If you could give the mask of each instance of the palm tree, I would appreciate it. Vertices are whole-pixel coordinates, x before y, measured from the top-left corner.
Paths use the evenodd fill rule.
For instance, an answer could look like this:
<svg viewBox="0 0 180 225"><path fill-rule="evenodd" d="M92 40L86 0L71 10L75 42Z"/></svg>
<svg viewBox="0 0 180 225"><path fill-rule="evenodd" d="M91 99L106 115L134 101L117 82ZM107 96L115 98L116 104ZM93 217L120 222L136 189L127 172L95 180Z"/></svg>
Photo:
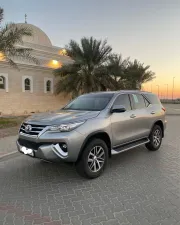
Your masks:
<svg viewBox="0 0 180 225"><path fill-rule="evenodd" d="M112 90L116 84L116 82L110 74L106 64L109 56L112 50L112 48L108 45L106 39L105 41L97 40L92 37L88 38L85 37L81 39L80 44L75 41L71 40L69 44L66 48L67 53L71 58L74 62L72 64L64 65L60 68L54 71L54 75L58 77L59 79L56 86L56 94L63 92L66 94L70 94L74 97L80 94L87 93L95 91L104 91L108 89Z"/></svg>
<svg viewBox="0 0 180 225"><path fill-rule="evenodd" d="M129 61L127 68L125 70L125 77L126 81L125 83L126 89L141 89L142 84L152 80L155 78L155 73L150 70L149 71L150 66L144 66L144 64L139 62L140 61L135 60L132 62Z"/></svg>
<svg viewBox="0 0 180 225"><path fill-rule="evenodd" d="M31 61L37 64L38 64L38 60L34 57L31 55L32 49L23 47L19 47L20 45L22 46L23 44L22 36L32 36L32 31L26 26L20 25L22 26L17 26L17 25L13 23L9 23L4 26L1 26L2 25L3 17L3 10L4 9L0 8L0 50L1 59L5 60L6 61L12 66L13 66L17 68L17 64L14 62L14 58L19 58L25 60Z"/></svg>
<svg viewBox="0 0 180 225"><path fill-rule="evenodd" d="M115 86L116 91L117 90L121 89L125 89L125 84L124 84L126 80L126 76L125 71L128 65L129 59L130 58L123 59L121 53L120 55L116 54L111 54L113 55L110 55L108 60L107 65L108 70L113 78L117 83Z"/></svg>

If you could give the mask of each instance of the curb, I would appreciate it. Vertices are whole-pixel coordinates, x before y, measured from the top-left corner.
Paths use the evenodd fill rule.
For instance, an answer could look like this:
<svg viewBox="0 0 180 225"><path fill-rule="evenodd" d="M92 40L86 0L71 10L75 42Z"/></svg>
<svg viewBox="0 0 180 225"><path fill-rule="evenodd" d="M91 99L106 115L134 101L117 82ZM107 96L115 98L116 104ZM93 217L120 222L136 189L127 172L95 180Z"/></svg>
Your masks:
<svg viewBox="0 0 180 225"><path fill-rule="evenodd" d="M175 114L171 113L173 114L167 114L166 112L166 116L180 116L180 114Z"/></svg>
<svg viewBox="0 0 180 225"><path fill-rule="evenodd" d="M19 153L18 151L16 151L0 156L0 162L3 161L5 161L14 157L16 157L20 154Z"/></svg>

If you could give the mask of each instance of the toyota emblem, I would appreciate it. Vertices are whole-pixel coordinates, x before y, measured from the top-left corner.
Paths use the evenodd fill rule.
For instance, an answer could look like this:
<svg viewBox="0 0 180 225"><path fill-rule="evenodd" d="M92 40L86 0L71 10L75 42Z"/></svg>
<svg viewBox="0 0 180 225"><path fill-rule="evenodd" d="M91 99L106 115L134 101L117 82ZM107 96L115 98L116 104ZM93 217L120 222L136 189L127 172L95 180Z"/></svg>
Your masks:
<svg viewBox="0 0 180 225"><path fill-rule="evenodd" d="M25 127L25 131L28 133L32 130L32 126L30 125L26 125Z"/></svg>

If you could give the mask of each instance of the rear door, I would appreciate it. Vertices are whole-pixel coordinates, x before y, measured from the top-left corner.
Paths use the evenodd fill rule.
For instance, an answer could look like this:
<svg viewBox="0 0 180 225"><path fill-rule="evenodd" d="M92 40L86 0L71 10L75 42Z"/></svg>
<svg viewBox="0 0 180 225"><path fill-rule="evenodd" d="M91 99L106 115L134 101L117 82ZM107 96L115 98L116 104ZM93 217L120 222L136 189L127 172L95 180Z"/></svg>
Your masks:
<svg viewBox="0 0 180 225"><path fill-rule="evenodd" d="M150 136L149 135L151 124L151 116L152 116L149 112L148 106L149 108L149 103L147 99L143 98L145 97L139 93L135 93L130 95L131 100L133 109L132 112L134 122L134 126L137 128L133 131L133 139L138 139L146 137Z"/></svg>

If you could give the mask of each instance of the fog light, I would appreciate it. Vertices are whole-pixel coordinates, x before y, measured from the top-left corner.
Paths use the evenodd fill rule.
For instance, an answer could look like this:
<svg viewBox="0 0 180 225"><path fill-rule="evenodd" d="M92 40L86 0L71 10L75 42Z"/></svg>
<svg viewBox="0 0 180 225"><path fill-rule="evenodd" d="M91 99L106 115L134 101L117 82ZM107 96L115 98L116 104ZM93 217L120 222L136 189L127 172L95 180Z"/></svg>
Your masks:
<svg viewBox="0 0 180 225"><path fill-rule="evenodd" d="M60 148L65 152L69 151L68 150L68 147L66 143L59 143Z"/></svg>
<svg viewBox="0 0 180 225"><path fill-rule="evenodd" d="M68 145L64 144L61 146L65 149L68 147L66 146Z"/></svg>

